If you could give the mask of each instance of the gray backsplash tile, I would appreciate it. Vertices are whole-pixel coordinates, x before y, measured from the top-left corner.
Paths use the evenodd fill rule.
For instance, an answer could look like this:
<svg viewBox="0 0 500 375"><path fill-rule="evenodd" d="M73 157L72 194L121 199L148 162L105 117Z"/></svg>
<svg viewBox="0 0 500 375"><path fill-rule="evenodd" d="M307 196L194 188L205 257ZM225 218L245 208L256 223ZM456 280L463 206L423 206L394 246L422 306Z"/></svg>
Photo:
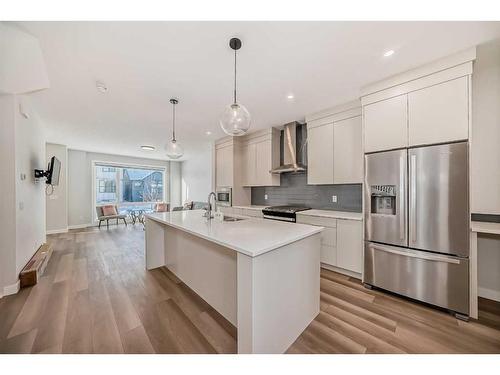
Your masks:
<svg viewBox="0 0 500 375"><path fill-rule="evenodd" d="M277 187L251 187L251 203L254 205L302 205L317 209L333 210L353 212L362 212L362 184L322 185L307 185L307 173L292 174L287 173L280 176L281 182L281 186ZM332 195L337 195L337 203L332 203ZM267 193L268 199L264 199Z"/></svg>

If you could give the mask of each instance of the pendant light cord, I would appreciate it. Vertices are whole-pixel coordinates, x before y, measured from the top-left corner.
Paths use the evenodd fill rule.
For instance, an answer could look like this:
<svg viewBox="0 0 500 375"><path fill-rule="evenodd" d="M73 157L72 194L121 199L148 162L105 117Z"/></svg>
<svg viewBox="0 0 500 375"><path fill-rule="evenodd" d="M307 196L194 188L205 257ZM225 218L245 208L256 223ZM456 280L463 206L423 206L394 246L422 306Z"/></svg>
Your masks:
<svg viewBox="0 0 500 375"><path fill-rule="evenodd" d="M236 64L237 66L236 48L234 51L234 101L235 105L237 102L236 89L237 83L236 79L237 71Z"/></svg>
<svg viewBox="0 0 500 375"><path fill-rule="evenodd" d="M173 104L173 136L172 141L175 142L176 142L175 133L175 104Z"/></svg>

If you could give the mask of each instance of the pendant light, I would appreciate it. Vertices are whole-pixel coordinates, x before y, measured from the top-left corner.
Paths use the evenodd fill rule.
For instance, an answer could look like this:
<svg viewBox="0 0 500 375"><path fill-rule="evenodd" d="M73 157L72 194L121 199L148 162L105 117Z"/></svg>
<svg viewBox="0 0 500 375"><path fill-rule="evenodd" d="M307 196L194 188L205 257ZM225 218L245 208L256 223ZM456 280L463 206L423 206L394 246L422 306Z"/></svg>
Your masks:
<svg viewBox="0 0 500 375"><path fill-rule="evenodd" d="M170 102L173 106L173 112L172 110L173 116L173 117L172 140L165 146L166 152L168 157L172 159L177 159L183 156L183 148L178 144L176 139L175 136L175 107L178 103L178 99L173 98L169 100L171 101Z"/></svg>
<svg viewBox="0 0 500 375"><path fill-rule="evenodd" d="M234 51L234 92L233 103L227 106L224 110L220 118L219 122L222 129L225 133L231 136L242 136L249 131L251 119L249 112L245 107L237 102L236 87L236 60L237 52L241 47L242 44L240 39L236 38L232 38L229 43L229 45Z"/></svg>

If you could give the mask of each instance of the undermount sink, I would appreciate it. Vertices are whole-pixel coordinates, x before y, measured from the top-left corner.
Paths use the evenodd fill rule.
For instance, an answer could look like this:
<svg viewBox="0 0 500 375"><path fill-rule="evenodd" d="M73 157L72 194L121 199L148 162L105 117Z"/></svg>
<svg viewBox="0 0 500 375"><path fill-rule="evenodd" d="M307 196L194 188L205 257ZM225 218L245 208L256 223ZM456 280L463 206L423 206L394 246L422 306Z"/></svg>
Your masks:
<svg viewBox="0 0 500 375"><path fill-rule="evenodd" d="M238 221L245 220L244 218L241 218L229 216L224 216L223 221L227 221L232 222Z"/></svg>

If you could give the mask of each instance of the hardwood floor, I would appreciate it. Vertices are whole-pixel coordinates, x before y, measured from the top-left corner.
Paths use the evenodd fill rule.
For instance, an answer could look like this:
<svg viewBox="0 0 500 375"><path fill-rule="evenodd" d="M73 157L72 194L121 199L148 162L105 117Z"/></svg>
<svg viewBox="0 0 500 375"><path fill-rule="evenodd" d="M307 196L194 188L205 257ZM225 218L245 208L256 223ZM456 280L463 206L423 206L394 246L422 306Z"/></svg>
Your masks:
<svg viewBox="0 0 500 375"><path fill-rule="evenodd" d="M145 270L143 250L144 232L141 226L113 227L109 231L91 228L47 237L55 249L44 275L36 286L21 290L18 294L0 299L0 353L234 353L236 349L236 329L226 320L166 269ZM444 312L378 291L365 289L358 280L322 269L321 288L321 312L289 349L287 353L500 353L500 303L480 299L480 321L463 322Z"/></svg>

